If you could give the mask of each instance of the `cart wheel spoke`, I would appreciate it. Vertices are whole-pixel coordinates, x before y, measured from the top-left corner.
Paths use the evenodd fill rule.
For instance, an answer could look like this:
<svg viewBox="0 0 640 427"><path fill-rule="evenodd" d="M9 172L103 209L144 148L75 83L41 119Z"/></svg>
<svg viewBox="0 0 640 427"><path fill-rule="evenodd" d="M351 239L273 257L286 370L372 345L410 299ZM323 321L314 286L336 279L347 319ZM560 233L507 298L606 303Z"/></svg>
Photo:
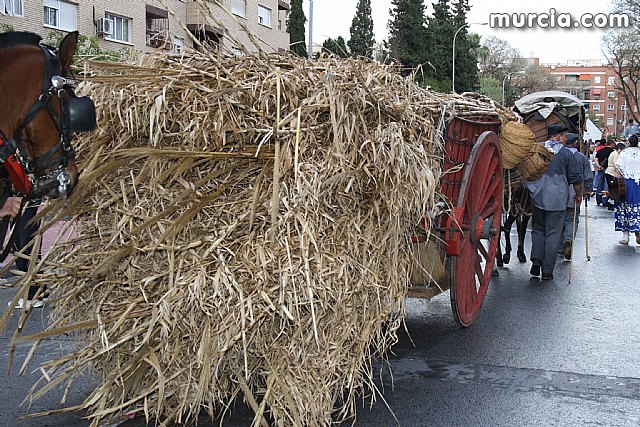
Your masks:
<svg viewBox="0 0 640 427"><path fill-rule="evenodd" d="M494 198L495 200L496 191L498 187L504 185L496 179L494 179L491 183L485 194L483 198L483 203L480 204L480 207L484 207L489 205L491 203L491 199ZM486 218L486 215L482 217Z"/></svg>
<svg viewBox="0 0 640 427"><path fill-rule="evenodd" d="M497 201L496 200L492 200L489 204L485 206L483 211L481 212L480 217L482 219L488 219L494 215L495 213Z"/></svg>
<svg viewBox="0 0 640 427"><path fill-rule="evenodd" d="M483 257L485 261L488 261L489 259L489 254L486 248L481 244L479 244L477 245L478 251Z"/></svg>

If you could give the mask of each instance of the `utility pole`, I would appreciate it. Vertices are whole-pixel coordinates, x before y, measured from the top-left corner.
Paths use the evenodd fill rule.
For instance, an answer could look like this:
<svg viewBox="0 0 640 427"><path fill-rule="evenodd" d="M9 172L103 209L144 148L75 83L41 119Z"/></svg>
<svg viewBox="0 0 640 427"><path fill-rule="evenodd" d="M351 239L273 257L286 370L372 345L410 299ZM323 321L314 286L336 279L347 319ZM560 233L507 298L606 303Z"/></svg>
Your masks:
<svg viewBox="0 0 640 427"><path fill-rule="evenodd" d="M309 30L308 47L307 52L310 59L313 57L313 0L310 0L309 11Z"/></svg>

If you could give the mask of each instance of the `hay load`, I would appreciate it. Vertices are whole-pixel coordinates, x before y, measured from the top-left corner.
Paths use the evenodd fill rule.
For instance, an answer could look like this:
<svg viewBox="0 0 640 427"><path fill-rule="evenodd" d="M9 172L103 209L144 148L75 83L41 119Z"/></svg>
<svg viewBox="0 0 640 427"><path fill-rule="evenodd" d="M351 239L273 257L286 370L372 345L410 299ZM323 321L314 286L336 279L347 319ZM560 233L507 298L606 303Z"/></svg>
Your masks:
<svg viewBox="0 0 640 427"><path fill-rule="evenodd" d="M33 280L54 285L51 324L43 336L74 332L79 343L73 354L55 359L43 367L44 377L35 390L69 382L86 369L97 373L102 381L78 409L89 409L94 425L118 419L122 414L137 412L161 421L191 421L204 409L213 417L222 415L236 398L245 400L255 412L254 425L324 425L354 415L356 394L373 388L371 363L395 342L410 278L411 254L408 242L416 224L435 203L442 153L440 130L450 115L506 115L484 99L431 93L400 77L391 67L353 60L327 59L312 63L291 57L270 58L249 56L235 59L151 56L134 65L92 63L83 90L95 100L99 115L99 131L80 140L77 148L83 160L81 184L58 217L71 215L78 234L76 240L49 253Z"/></svg>

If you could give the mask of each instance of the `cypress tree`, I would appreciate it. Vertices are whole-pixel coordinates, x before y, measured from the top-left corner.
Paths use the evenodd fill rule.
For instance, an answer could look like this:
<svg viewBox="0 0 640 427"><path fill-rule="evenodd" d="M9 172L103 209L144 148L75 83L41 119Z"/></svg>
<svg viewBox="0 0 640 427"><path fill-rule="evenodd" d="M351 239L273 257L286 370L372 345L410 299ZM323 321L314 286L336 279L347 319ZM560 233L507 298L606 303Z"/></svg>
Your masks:
<svg viewBox="0 0 640 427"><path fill-rule="evenodd" d="M329 38L324 41L322 46L324 51L331 53L341 58L345 58L349 56L349 55L345 41L343 37L341 35L335 39Z"/></svg>
<svg viewBox="0 0 640 427"><path fill-rule="evenodd" d="M291 51L302 57L307 57L308 55L305 44L306 40L305 33L305 24L307 20L302 7L302 0L291 0L290 6L291 8L287 19L286 28L290 36Z"/></svg>
<svg viewBox="0 0 640 427"><path fill-rule="evenodd" d="M449 0L439 0L433 4L434 14L427 19L427 38L433 42L429 43L428 58L433 67L426 70L436 83L436 88L443 91L451 91L452 61L453 38L458 27L454 28L454 23L449 4ZM459 49L458 44L460 39L464 37L463 33L464 29L456 36L456 50ZM456 61L456 70L459 64Z"/></svg>
<svg viewBox="0 0 640 427"><path fill-rule="evenodd" d="M391 0L392 7L389 11L391 18L388 24L388 28L390 33L389 42L389 54L391 58L398 61L405 67L404 74L409 74L414 68L426 61L426 45L428 45L426 38L424 23L425 24L423 0Z"/></svg>
<svg viewBox="0 0 640 427"><path fill-rule="evenodd" d="M350 28L350 39L347 43L350 49L352 56L359 57L357 56L371 58L375 42L373 30L373 23L371 7L371 0L359 0L357 6L355 15Z"/></svg>
<svg viewBox="0 0 640 427"><path fill-rule="evenodd" d="M470 36L467 31L467 28L463 28L456 39L456 65L455 69L456 73L456 90L461 92L466 91L477 91L480 84L478 74L477 56L476 52L479 47L478 39ZM468 0L457 0L453 5L453 20L456 30L466 23L466 16L470 8Z"/></svg>

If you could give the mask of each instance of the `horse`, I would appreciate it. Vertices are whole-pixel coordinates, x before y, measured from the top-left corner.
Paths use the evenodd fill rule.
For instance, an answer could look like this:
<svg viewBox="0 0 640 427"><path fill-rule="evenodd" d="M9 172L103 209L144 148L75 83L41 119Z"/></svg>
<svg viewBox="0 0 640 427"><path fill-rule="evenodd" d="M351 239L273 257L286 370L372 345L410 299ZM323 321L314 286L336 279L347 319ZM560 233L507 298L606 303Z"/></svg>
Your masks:
<svg viewBox="0 0 640 427"><path fill-rule="evenodd" d="M528 260L524 252L524 242L526 235L527 228L531 215L531 204L529 192L520 181L512 190L510 199L505 199L504 211L506 212L506 217L501 227L500 231L504 234L505 240L504 254L500 245L498 245L498 253L496 258L498 267L502 267L510 262L510 255L512 250L510 234L514 222L516 223L516 227L518 238L517 257L522 264Z"/></svg>
<svg viewBox="0 0 640 427"><path fill-rule="evenodd" d="M78 31L66 35L58 49L41 44L41 36L26 32L12 32L0 34L0 93L2 97L0 104L0 160L5 168L0 168L0 179L4 178L5 186L0 203L4 204L11 190L27 199L37 199L45 196L51 198L67 198L78 183L79 172L75 162L75 152L71 144L73 133L93 130L96 126L96 115L95 106L89 97L76 97L74 90L77 83L71 73L71 60L77 49Z"/></svg>

